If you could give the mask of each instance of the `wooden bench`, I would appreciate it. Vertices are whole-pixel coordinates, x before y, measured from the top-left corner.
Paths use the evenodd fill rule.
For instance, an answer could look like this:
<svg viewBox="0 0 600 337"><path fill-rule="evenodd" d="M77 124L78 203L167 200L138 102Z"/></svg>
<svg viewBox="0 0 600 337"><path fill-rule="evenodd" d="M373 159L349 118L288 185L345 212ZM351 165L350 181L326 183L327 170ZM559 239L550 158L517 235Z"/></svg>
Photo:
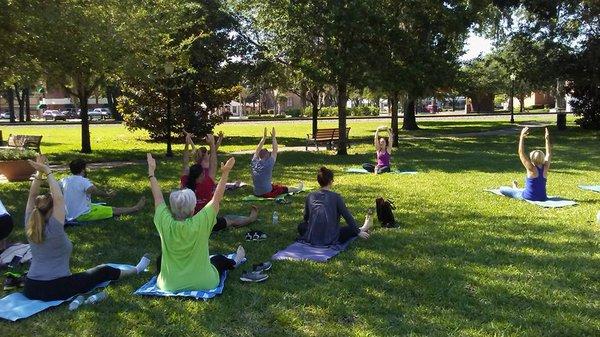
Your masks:
<svg viewBox="0 0 600 337"><path fill-rule="evenodd" d="M319 144L325 144L327 149L332 149L336 146L339 139L339 128L329 128L325 129L317 129L317 133L312 135L307 133L306 151L308 151L308 147L311 143L315 145L318 152L319 149ZM350 138L349 137L350 129L349 126L346 130L346 139Z"/></svg>
<svg viewBox="0 0 600 337"><path fill-rule="evenodd" d="M42 152L40 148L41 144L42 136L26 135L14 135L10 134L7 142L6 146L2 146L2 148L11 148L30 149L34 150L39 153Z"/></svg>

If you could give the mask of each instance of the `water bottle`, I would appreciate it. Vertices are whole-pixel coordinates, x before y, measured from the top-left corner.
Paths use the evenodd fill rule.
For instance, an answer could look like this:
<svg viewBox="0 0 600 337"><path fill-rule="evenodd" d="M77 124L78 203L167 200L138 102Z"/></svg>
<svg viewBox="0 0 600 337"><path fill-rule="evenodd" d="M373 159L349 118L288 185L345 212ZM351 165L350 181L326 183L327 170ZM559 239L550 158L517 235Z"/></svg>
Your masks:
<svg viewBox="0 0 600 337"><path fill-rule="evenodd" d="M105 291L101 291L89 297L85 300L85 304L94 304L99 302L103 300L107 297L107 293Z"/></svg>
<svg viewBox="0 0 600 337"><path fill-rule="evenodd" d="M596 219L598 224L600 224L600 209L597 214L597 215Z"/></svg>
<svg viewBox="0 0 600 337"><path fill-rule="evenodd" d="M70 303L68 309L71 311L75 310L84 302L85 298L83 295L79 295Z"/></svg>
<svg viewBox="0 0 600 337"><path fill-rule="evenodd" d="M274 225L278 225L279 217L279 215L277 211L274 211L272 217L272 224Z"/></svg>

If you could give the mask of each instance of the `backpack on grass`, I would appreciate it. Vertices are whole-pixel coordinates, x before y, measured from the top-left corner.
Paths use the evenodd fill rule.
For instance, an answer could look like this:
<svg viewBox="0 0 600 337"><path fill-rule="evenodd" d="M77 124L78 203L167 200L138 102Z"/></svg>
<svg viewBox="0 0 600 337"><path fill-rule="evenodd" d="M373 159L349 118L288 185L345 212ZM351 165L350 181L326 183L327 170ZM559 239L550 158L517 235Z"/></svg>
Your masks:
<svg viewBox="0 0 600 337"><path fill-rule="evenodd" d="M398 226L395 220L393 213L395 206L393 205L393 201L387 200L381 197L376 199L376 209L377 217L382 226L386 228L394 228Z"/></svg>

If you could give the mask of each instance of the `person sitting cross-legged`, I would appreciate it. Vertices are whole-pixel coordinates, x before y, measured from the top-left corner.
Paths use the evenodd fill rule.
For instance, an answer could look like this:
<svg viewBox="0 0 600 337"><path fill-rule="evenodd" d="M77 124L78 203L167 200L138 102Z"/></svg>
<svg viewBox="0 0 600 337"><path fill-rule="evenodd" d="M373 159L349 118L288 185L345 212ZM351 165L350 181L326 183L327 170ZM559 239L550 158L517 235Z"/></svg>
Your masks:
<svg viewBox="0 0 600 337"><path fill-rule="evenodd" d="M546 189L547 178L552 156L552 147L550 141L550 135L549 130L545 127L545 142L546 154L540 150L533 150L528 157L525 152L525 139L529 133L529 127L523 128L519 138L518 154L521 162L526 170L526 176L524 189L520 189L517 182L514 180L512 188L501 188L500 191L504 195L518 199L524 199L534 201L544 201L548 199Z"/></svg>
<svg viewBox="0 0 600 337"><path fill-rule="evenodd" d="M39 155L35 162L30 161L31 165L38 171L31 185L27 202L25 216L25 232L31 248L32 260L25 282L23 294L29 299L47 301L66 300L78 294L82 294L90 291L100 284L106 281L112 281L142 272L149 264L150 260L147 254L143 256L137 266L124 270L119 269L106 265L101 265L80 273L71 274L70 267L70 258L73 248L72 244L64 230L65 218L65 202L60 186L54 177L43 156ZM50 194L39 195L42 178L42 174L46 176L50 190Z"/></svg>
<svg viewBox="0 0 600 337"><path fill-rule="evenodd" d="M234 269L242 263L245 257L245 251L242 246L238 247L234 260L222 255L209 256L209 241L212 230L215 225L220 203L223 198L229 173L234 166L235 160L232 156L225 164L221 164L221 178L217 185L212 199L195 215L196 197L194 192L187 188L172 192L169 197L170 209L165 203L161 189L155 176L156 162L148 153L148 172L155 208L154 223L160 237L162 256L159 263L159 274L157 280L157 284L160 289L167 291L206 290L214 289L220 283L220 278L225 271Z"/></svg>
<svg viewBox="0 0 600 337"><path fill-rule="evenodd" d="M196 198L196 205L194 213L198 213L213 197L216 186L215 180L217 168L217 145L220 144L224 135L220 132L218 144L215 140L213 134L207 134L206 139L211 151L207 152L209 160L200 159L201 162L189 166L190 159L191 155L189 149L193 144L190 133L185 132L185 138L186 142L183 155L183 164L180 181L180 188L187 188L195 192ZM252 205L248 216L218 216L216 225L214 226L213 231L217 231L228 228L233 228L245 226L256 221L258 214L258 208Z"/></svg>
<svg viewBox="0 0 600 337"><path fill-rule="evenodd" d="M254 195L259 197L268 198L274 198L282 194L299 192L303 190L303 184L301 181L298 187L289 187L272 183L272 175L278 152L278 146L275 132L275 128L273 128L271 133L272 141L272 153L265 149L263 147L267 137L267 128L265 127L263 136L256 149L251 162L251 170L254 188Z"/></svg>
<svg viewBox="0 0 600 337"><path fill-rule="evenodd" d="M369 231L373 222L371 214L368 214L362 227L358 227L353 217L348 210L342 197L337 193L331 191L334 175L332 171L322 166L318 171L317 179L321 189L308 195L305 202L304 215L303 222L298 225L299 241L318 246L327 246L337 244L342 244L355 237L359 236L364 239L369 238ZM341 227L339 222L342 216L348 226Z"/></svg>
<svg viewBox="0 0 600 337"><path fill-rule="evenodd" d="M69 166L71 174L62 179L60 183L64 194L66 207L66 219L69 221L79 221L83 222L107 219L124 214L130 214L142 210L145 204L145 197L142 197L137 204L131 207L113 207L91 203L92 194L111 198L115 196L115 193L102 190L95 186L90 180L86 178L86 162L81 159L74 159Z"/></svg>
<svg viewBox="0 0 600 337"><path fill-rule="evenodd" d="M375 132L374 139L374 144L376 151L376 156L377 162L376 166L371 163L364 163L363 167L366 171L377 174L386 173L391 171L391 155L393 147L394 137L393 131L384 126L379 126ZM378 132L387 130L389 134L389 138L380 137Z"/></svg>

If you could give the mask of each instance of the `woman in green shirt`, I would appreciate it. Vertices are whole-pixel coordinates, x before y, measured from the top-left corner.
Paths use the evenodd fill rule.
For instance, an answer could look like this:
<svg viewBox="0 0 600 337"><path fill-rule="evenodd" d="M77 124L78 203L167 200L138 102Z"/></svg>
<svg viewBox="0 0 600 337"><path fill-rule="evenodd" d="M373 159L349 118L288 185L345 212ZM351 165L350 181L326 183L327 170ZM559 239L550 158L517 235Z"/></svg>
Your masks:
<svg viewBox="0 0 600 337"><path fill-rule="evenodd" d="M222 255L209 256L208 242L224 193L229 173L235 164L235 158L230 158L225 164L221 164L221 177L211 200L201 211L194 215L194 209L196 205L196 197L194 192L188 189L177 190L170 194L170 211L166 205L157 180L154 175L157 164L152 156L147 154L148 173L155 206L154 222L161 239L162 258L157 283L160 289L168 291L203 290L213 289L218 286L221 275L224 271L234 269L244 260L245 254L244 248L240 246L234 259L229 259Z"/></svg>

